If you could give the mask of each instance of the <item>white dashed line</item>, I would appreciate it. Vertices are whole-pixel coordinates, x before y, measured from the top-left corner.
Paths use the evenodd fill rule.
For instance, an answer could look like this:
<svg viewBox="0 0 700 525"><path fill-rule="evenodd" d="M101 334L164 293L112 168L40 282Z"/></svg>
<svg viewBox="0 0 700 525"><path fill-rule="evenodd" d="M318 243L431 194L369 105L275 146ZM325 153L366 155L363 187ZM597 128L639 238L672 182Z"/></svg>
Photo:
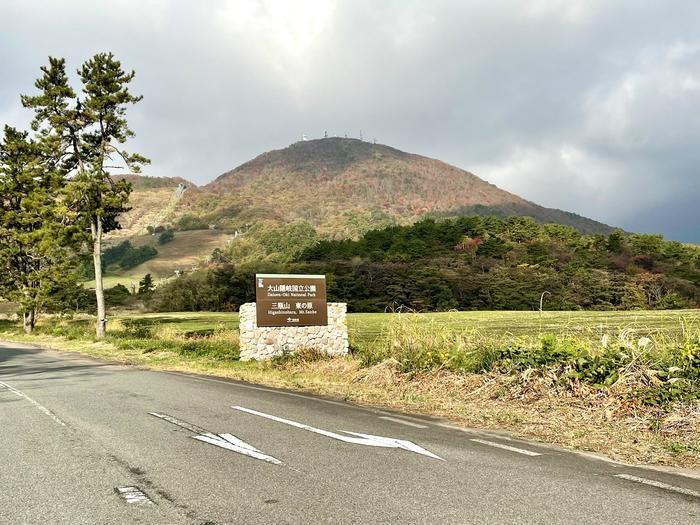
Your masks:
<svg viewBox="0 0 700 525"><path fill-rule="evenodd" d="M700 498L700 492L698 492L688 489L671 485L657 481L626 474L619 474L614 477L628 480L663 489L698 498Z"/></svg>
<svg viewBox="0 0 700 525"><path fill-rule="evenodd" d="M471 441L494 447L495 447L529 456L538 456L542 455L542 454L528 450L522 449L499 443L480 439L471 439Z"/></svg>
<svg viewBox="0 0 700 525"><path fill-rule="evenodd" d="M417 428L420 428L422 429L429 428L425 425L423 425L415 423L401 419L387 416L379 416L379 418L385 420L405 425Z"/></svg>
<svg viewBox="0 0 700 525"><path fill-rule="evenodd" d="M31 398L19 390L3 382L0 382L0 386L5 388L19 397L23 398L29 402L42 412L49 416L51 418L57 423L62 426L66 426L67 425L52 412L48 409Z"/></svg>
<svg viewBox="0 0 700 525"><path fill-rule="evenodd" d="M153 503L141 490L136 487L132 486L126 486L124 487L117 487L117 491L120 496L129 504L140 505L152 505Z"/></svg>

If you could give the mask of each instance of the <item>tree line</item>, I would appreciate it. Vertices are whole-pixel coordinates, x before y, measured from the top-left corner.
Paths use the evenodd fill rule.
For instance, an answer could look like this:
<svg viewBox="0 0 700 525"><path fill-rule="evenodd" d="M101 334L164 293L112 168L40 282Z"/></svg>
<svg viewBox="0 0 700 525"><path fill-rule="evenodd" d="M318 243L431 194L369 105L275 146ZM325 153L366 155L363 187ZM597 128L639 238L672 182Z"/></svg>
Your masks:
<svg viewBox="0 0 700 525"><path fill-rule="evenodd" d="M42 310L66 308L85 294L75 279L81 258L91 257L95 282L95 300L97 311L96 336L99 340L105 336L106 310L102 276L102 247L104 234L119 227L118 216L126 210L131 187L128 181L111 176L116 170L126 167L132 172L139 172L139 166L149 162L145 157L125 151L122 146L133 134L126 121L126 109L143 98L130 93L129 85L136 73L125 71L112 53L98 53L83 63L77 73L81 91L76 91L69 80L64 59L51 57L35 83L36 93L21 96L21 104L34 112L30 133L5 124L0 145L0 297L18 303L26 333L33 330L37 313Z"/></svg>
<svg viewBox="0 0 700 525"><path fill-rule="evenodd" d="M260 263L239 265L225 252L218 251L209 267L179 278L156 290L151 307L160 310L236 310L240 304L254 300L253 276L255 272L316 273L327 275L329 300L347 302L350 311L376 312L403 307L424 311L459 309L530 310L539 308L541 299L544 309L668 309L700 306L700 247L663 239L662 235L630 234L618 230L608 235L584 235L572 227L555 224L540 224L527 217L498 218L476 216L442 220L426 219L410 226L393 226L368 232L357 240L324 240L315 242L288 263Z"/></svg>

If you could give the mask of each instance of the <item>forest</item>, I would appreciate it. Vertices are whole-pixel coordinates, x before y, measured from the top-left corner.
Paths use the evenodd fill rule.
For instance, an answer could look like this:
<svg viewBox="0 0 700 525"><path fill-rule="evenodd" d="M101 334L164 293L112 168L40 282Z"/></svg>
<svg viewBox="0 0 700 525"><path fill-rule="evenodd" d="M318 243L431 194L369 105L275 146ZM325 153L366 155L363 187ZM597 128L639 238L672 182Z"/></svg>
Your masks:
<svg viewBox="0 0 700 525"><path fill-rule="evenodd" d="M586 235L569 226L539 223L528 217L501 218L475 216L440 220L429 218L408 226L393 226L368 232L358 240L316 240L301 251L295 251L292 261L236 264L235 246L226 251L217 250L207 266L158 288L151 298L150 307L159 311L195 310L235 311L241 303L254 300L253 277L256 272L285 272L326 274L328 281L328 300L347 302L350 312L376 312L404 308L420 311L473 310L574 310L617 310L690 308L700 306L700 247L666 240L660 235L627 233L617 230L608 235Z"/></svg>

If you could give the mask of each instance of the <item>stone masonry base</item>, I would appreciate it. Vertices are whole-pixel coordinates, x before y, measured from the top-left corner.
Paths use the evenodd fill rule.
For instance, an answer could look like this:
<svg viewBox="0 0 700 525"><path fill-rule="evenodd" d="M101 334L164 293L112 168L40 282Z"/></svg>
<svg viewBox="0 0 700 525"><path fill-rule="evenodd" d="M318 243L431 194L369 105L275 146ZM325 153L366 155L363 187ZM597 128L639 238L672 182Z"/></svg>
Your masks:
<svg viewBox="0 0 700 525"><path fill-rule="evenodd" d="M348 334L346 322L347 303L328 303L328 326L258 327L256 321L256 303L246 303L240 306L240 354L242 362L250 359L265 360L301 349L315 349L330 355L344 355L348 353Z"/></svg>

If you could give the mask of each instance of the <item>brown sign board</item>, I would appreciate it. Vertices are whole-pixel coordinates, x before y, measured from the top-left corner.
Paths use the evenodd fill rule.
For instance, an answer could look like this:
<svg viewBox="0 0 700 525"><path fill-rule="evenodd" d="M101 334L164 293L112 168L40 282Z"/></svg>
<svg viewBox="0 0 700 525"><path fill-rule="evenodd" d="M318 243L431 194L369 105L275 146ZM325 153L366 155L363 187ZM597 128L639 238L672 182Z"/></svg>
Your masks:
<svg viewBox="0 0 700 525"><path fill-rule="evenodd" d="M326 294L326 281L324 275L256 274L255 282L256 296L256 307L257 327L312 326L326 326L328 322Z"/></svg>

